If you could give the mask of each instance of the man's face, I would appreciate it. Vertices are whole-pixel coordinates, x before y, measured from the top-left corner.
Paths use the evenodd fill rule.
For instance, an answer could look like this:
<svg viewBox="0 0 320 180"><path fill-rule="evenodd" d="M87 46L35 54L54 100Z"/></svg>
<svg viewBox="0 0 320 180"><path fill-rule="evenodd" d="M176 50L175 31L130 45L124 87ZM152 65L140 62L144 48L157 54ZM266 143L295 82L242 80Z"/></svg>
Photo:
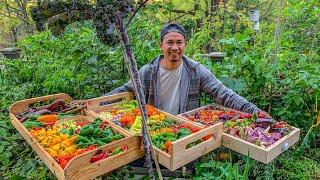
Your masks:
<svg viewBox="0 0 320 180"><path fill-rule="evenodd" d="M186 42L184 37L182 34L175 32L172 32L165 34L161 43L160 42L160 46L162 50L164 55L164 59L168 60L173 63L175 62L179 62L182 58L182 56L184 52L186 46Z"/></svg>

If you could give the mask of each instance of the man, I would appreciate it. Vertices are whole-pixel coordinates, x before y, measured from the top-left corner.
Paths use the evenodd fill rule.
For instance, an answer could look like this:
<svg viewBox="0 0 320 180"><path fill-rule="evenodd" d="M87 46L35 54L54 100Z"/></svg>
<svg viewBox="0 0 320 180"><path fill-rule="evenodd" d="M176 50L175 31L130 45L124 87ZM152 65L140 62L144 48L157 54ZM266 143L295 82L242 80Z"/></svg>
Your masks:
<svg viewBox="0 0 320 180"><path fill-rule="evenodd" d="M268 113L262 111L256 106L223 85L209 70L199 63L183 55L187 44L186 39L186 33L183 27L178 24L173 23L169 23L162 28L160 34L160 47L163 53L152 60L150 64L143 66L139 71L146 98L146 103L153 105L157 108L176 115L199 107L200 103L200 92L205 92L213 96L217 103L221 104L224 106L248 113L258 112L265 117L271 117ZM124 85L113 90L108 95L122 92L133 91L133 87L130 81Z"/></svg>

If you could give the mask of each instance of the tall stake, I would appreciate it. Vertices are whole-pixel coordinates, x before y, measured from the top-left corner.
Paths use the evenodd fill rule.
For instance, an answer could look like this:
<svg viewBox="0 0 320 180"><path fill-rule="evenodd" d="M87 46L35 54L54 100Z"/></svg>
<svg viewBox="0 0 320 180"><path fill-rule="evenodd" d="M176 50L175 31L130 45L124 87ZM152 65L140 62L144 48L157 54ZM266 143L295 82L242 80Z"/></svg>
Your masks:
<svg viewBox="0 0 320 180"><path fill-rule="evenodd" d="M154 149L153 149L150 137L148 133L147 126L147 118L145 97L137 66L135 58L132 52L127 34L126 30L124 26L121 12L117 12L116 15L116 27L119 33L118 34L120 41L122 47L123 47L125 59L130 76L132 82L136 97L138 101L140 110L142 113L142 133L144 149L146 161L147 162L148 172L151 179L155 179L152 164L151 155L153 158L156 166L157 172L159 179L162 179L162 177L160 169Z"/></svg>

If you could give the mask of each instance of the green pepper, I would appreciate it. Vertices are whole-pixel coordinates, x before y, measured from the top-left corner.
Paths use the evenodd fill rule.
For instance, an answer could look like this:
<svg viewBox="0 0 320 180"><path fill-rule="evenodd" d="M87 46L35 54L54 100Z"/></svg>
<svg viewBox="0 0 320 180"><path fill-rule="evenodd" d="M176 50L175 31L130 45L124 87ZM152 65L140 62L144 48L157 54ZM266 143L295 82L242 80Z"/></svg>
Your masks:
<svg viewBox="0 0 320 180"><path fill-rule="evenodd" d="M122 136L124 135L119 134L115 134L112 138L114 139L112 140L118 140L124 137Z"/></svg>
<svg viewBox="0 0 320 180"><path fill-rule="evenodd" d="M180 139L191 134L192 134L191 130L187 128L182 128L178 130L177 135L177 139Z"/></svg>
<svg viewBox="0 0 320 180"><path fill-rule="evenodd" d="M92 142L95 144L99 145L97 146L102 146L106 144L106 143L98 139L94 139Z"/></svg>
<svg viewBox="0 0 320 180"><path fill-rule="evenodd" d="M85 143L89 143L90 141L90 140L83 136L79 135L77 135L77 142L75 143L79 144L80 142Z"/></svg>
<svg viewBox="0 0 320 180"><path fill-rule="evenodd" d="M96 128L93 133L94 136L97 137L104 137L104 131L102 129L98 128Z"/></svg>
<svg viewBox="0 0 320 180"><path fill-rule="evenodd" d="M41 122L33 121L27 121L22 124L28 129L36 127L42 127L43 124Z"/></svg>
<svg viewBox="0 0 320 180"><path fill-rule="evenodd" d="M109 143L113 141L113 137L109 136L108 137L100 138L98 138L98 140L102 141L106 143Z"/></svg>
<svg viewBox="0 0 320 180"><path fill-rule="evenodd" d="M99 125L104 121L99 118L96 118L91 124L92 126L99 127Z"/></svg>
<svg viewBox="0 0 320 180"><path fill-rule="evenodd" d="M116 147L118 148L115 148L111 154L113 155L117 154L121 152L121 147Z"/></svg>
<svg viewBox="0 0 320 180"><path fill-rule="evenodd" d="M80 142L77 144L77 148L81 148L79 149L85 148L91 145L93 145L93 143L89 142L91 143L86 143Z"/></svg>
<svg viewBox="0 0 320 180"><path fill-rule="evenodd" d="M74 133L74 129L73 128L65 129L67 128L63 128L59 131L61 131L61 133L70 135L71 137Z"/></svg>
<svg viewBox="0 0 320 180"><path fill-rule="evenodd" d="M79 134L79 135L86 136L92 135L95 130L95 128L89 124L90 125L87 125L81 128Z"/></svg>
<svg viewBox="0 0 320 180"><path fill-rule="evenodd" d="M114 135L114 134L111 128L107 128L105 129L104 130L104 136L110 136Z"/></svg>

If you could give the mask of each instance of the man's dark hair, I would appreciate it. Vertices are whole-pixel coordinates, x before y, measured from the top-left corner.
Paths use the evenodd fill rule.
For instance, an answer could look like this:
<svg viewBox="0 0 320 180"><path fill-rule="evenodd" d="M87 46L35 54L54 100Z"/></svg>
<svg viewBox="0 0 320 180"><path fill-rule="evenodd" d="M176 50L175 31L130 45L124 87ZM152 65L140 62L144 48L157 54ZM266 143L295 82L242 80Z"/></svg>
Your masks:
<svg viewBox="0 0 320 180"><path fill-rule="evenodd" d="M166 24L162 27L162 28L160 32L160 38L162 43L163 39L163 36L168 33L172 32L176 32L181 34L185 37L183 38L186 38L186 32L184 28L180 25L176 23L168 23Z"/></svg>

